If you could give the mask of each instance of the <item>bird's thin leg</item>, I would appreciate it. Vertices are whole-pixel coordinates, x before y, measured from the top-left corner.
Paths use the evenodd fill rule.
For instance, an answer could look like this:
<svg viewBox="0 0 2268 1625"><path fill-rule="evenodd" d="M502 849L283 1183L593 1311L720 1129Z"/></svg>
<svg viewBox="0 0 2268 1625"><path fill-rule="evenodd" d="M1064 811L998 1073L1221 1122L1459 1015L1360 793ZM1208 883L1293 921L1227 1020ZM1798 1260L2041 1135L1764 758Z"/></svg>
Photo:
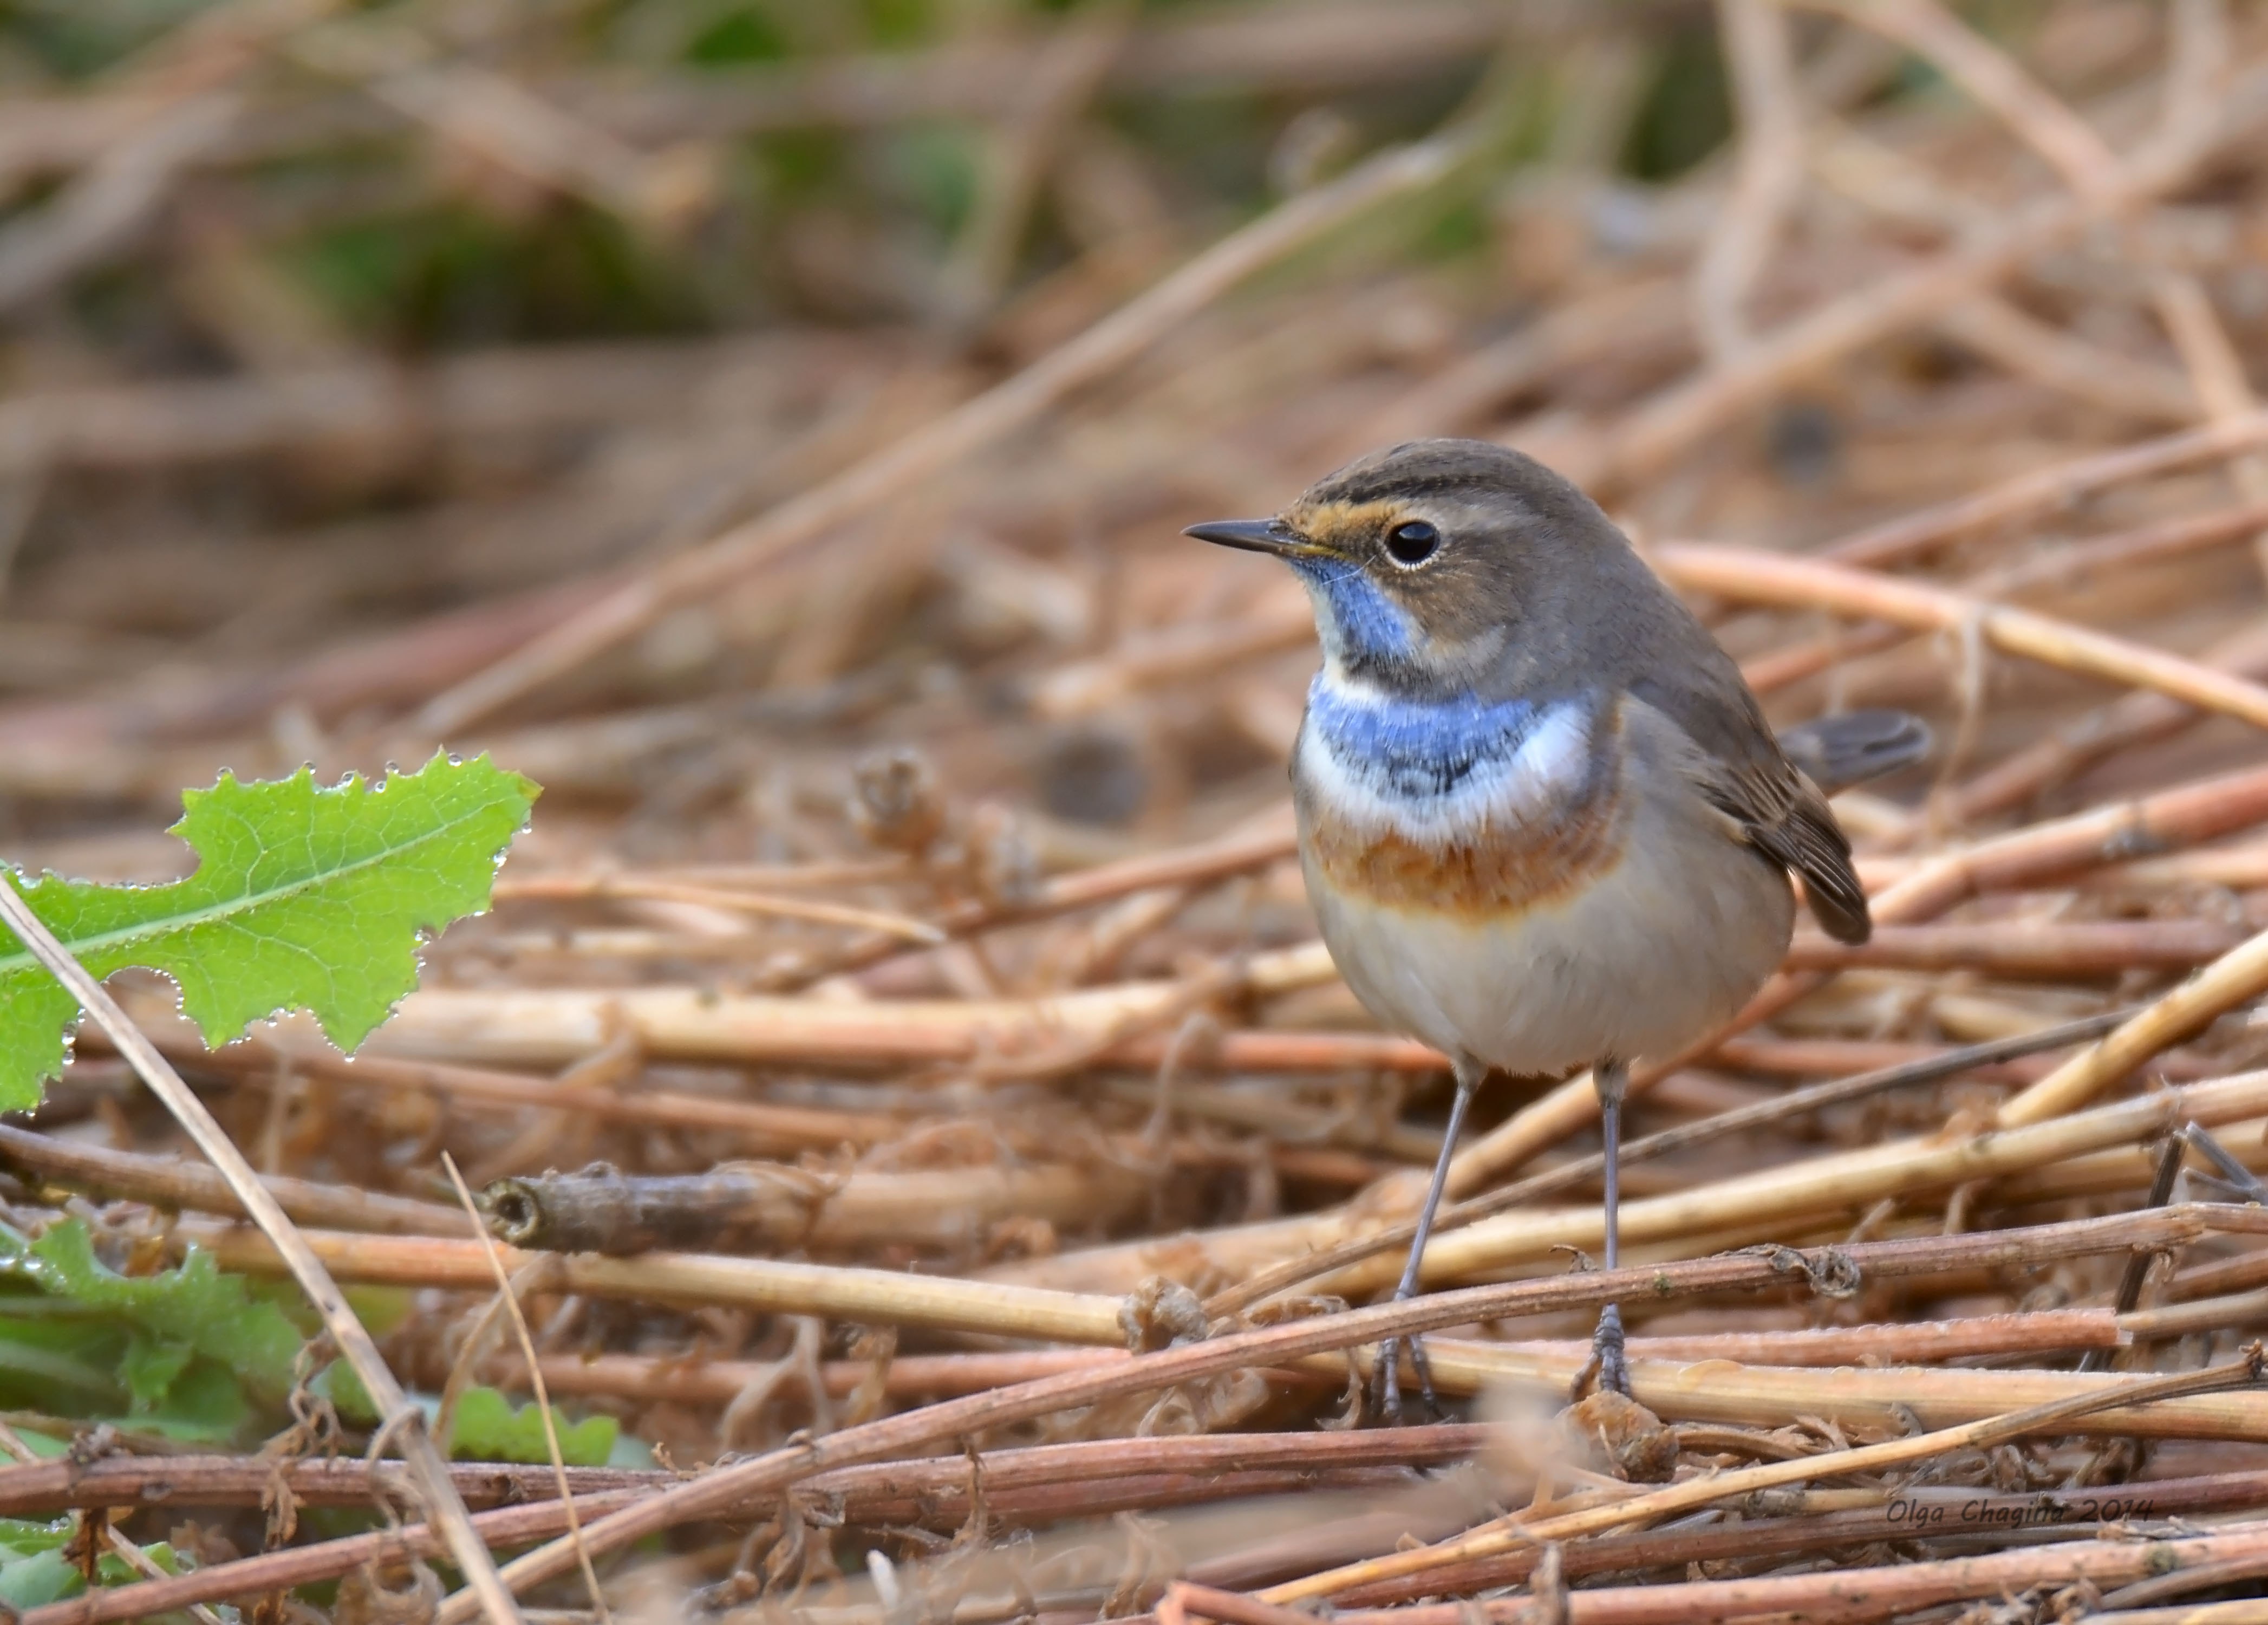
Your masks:
<svg viewBox="0 0 2268 1625"><path fill-rule="evenodd" d="M1418 1290L1421 1261L1427 1245L1470 1101L1487 1069L1476 1063L1460 1060L1454 1067L1454 1092L1448 1120L1403 1275L1393 1297L1397 1303L1415 1296ZM1397 1419L1400 1412L1399 1371L1400 1338L1383 1341L1379 1351L1379 1414L1387 1420ZM1413 1339L1413 1351L1429 1407L1432 1408L1430 1374L1425 1369L1422 1353Z"/></svg>
<svg viewBox="0 0 2268 1625"><path fill-rule="evenodd" d="M1627 1087L1627 1067L1623 1062L1609 1060L1594 1067L1594 1079L1602 1110L1603 1169L1604 1267L1610 1272L1619 1267L1619 1168L1622 1108ZM1597 1367L1599 1386L1629 1397L1631 1392L1624 1327L1617 1304L1609 1303L1602 1307L1594 1341L1594 1359Z"/></svg>

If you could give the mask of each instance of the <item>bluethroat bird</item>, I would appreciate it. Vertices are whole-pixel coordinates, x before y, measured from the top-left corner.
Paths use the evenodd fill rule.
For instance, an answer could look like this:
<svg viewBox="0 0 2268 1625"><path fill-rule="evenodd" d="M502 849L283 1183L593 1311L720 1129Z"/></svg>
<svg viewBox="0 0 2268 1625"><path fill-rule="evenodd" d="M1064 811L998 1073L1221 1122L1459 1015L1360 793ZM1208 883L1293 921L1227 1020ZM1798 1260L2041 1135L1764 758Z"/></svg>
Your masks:
<svg viewBox="0 0 2268 1625"><path fill-rule="evenodd" d="M1824 792L1907 764L1926 750L1927 731L1901 713L1852 713L1777 739L1734 662L1587 495L1534 460L1491 442L1430 439L1372 454L1323 478L1273 520L1199 523L1188 536L1284 559L1311 595L1322 653L1290 764L1302 868L1323 939L1347 985L1376 1018L1451 1057L1455 1088L1444 1140L1396 1296L1410 1296L1471 1096L1487 1073L1560 1075L1590 1067L1602 1110L1606 1268L1616 1267L1620 1110L1631 1060L1670 1057L1736 1013L1780 964L1792 936L1794 873L1811 910L1831 937L1855 944L1869 935L1868 904ZM1611 1304L1603 1309L1594 1346L1601 1385L1629 1393L1621 1317ZM1396 1348L1381 1355L1382 1407L1399 1412Z"/></svg>

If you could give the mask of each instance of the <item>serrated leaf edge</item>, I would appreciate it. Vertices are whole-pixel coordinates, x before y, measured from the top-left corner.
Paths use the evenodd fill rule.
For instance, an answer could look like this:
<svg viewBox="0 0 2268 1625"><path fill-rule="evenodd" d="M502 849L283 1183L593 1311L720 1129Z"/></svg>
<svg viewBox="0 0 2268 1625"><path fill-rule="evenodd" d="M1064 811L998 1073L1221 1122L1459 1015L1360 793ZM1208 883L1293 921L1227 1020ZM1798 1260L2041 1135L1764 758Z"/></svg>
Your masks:
<svg viewBox="0 0 2268 1625"><path fill-rule="evenodd" d="M229 900L225 905L171 916L163 921L91 937L65 940L63 945L79 958L155 934L214 923L329 883L416 851L491 809L486 805L430 830L414 840L285 886ZM397 780L413 780L438 763L461 765L441 751L411 774L389 773L371 787L370 794L381 794ZM0 977L38 964L36 957L20 946L17 953L0 953ZM314 786L316 795L345 794L366 782L359 773L350 773L335 786ZM507 781L515 780L531 807L541 789L524 776L503 768L496 769ZM181 879L122 889L160 892L194 878L195 871ZM0 866L0 873L23 895L26 891L23 872L10 866ZM288 779L251 784L290 784L312 778L313 768L305 766ZM202 799L225 783L245 784L225 771L212 788L193 793ZM61 880L67 884L84 884L47 871L40 878ZM0 924L0 934L14 941L14 934ZM500 867L504 850L500 848L495 861ZM474 758L475 764L487 760L485 755Z"/></svg>

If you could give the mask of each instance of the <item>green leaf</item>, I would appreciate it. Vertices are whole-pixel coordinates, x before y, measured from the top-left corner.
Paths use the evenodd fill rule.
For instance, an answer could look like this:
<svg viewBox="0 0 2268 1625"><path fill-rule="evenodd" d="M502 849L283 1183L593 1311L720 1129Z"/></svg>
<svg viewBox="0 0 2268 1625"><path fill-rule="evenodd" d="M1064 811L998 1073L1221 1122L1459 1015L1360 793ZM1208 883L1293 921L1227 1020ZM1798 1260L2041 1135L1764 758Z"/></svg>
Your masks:
<svg viewBox="0 0 2268 1625"><path fill-rule="evenodd" d="M149 1341L186 1350L163 1385L156 1383L164 1356L155 1351L136 1357L129 1347L121 1360L117 1382L130 1393L137 1410L155 1407L168 1396L195 1355L209 1359L264 1401L277 1402L288 1395L302 1339L275 1304L254 1300L241 1278L222 1274L209 1253L193 1247L178 1268L145 1277L128 1277L109 1269L97 1259L85 1225L74 1219L53 1225L32 1244L11 1228L0 1223L0 1271L86 1311L103 1311ZM199 1416L212 1414L210 1393L200 1392L188 1408Z"/></svg>
<svg viewBox="0 0 2268 1625"><path fill-rule="evenodd" d="M460 1395L455 1414L452 1455L458 1459L544 1464L550 1460L540 1407L533 1402L516 1407L494 1387L475 1386ZM599 1414L571 1425L555 1414L562 1459L568 1466L599 1466L608 1463L619 1427L615 1418Z"/></svg>
<svg viewBox="0 0 2268 1625"><path fill-rule="evenodd" d="M137 1333L129 1337L128 1348L118 1369L136 1409L151 1409L162 1402L197 1355L195 1348L185 1342L154 1338Z"/></svg>
<svg viewBox="0 0 2268 1625"><path fill-rule="evenodd" d="M79 1595L85 1590L85 1577L64 1553L77 1530L77 1518L67 1517L50 1523L0 1518L0 1603L13 1610L29 1609ZM115 1552L105 1552L97 1561L98 1579L105 1585L120 1585L141 1578ZM144 1554L166 1573L180 1573L183 1564L167 1543L158 1542L140 1547ZM186 1617L177 1614L160 1616L168 1621Z"/></svg>
<svg viewBox="0 0 2268 1625"><path fill-rule="evenodd" d="M534 1402L516 1407L500 1390L478 1385L466 1389L458 1399L449 1450L453 1459L544 1465L551 1460L540 1408ZM615 1418L599 1414L571 1424L553 1411L563 1464L570 1466L608 1466L615 1454L619 1426ZM377 1413L356 1374L342 1362L336 1362L320 1375L311 1387L330 1400L343 1418L364 1427L376 1423ZM438 1400L428 1396L414 1396L431 1421L438 1414Z"/></svg>
<svg viewBox="0 0 2268 1625"><path fill-rule="evenodd" d="M335 787L318 787L306 768L285 781L245 784L225 773L211 790L185 794L185 815L173 828L199 854L199 868L183 881L152 887L107 886L3 871L47 925L97 978L131 965L164 971L180 986L183 1008L211 1045L232 1040L254 1022L294 1007L312 1010L332 1042L351 1051L416 984L418 943L460 917L487 908L497 859L526 819L539 787L480 757L462 764L438 755L422 770L372 784L355 775ZM63 1032L81 1014L76 1000L0 926L0 1110L30 1109L63 1063Z"/></svg>

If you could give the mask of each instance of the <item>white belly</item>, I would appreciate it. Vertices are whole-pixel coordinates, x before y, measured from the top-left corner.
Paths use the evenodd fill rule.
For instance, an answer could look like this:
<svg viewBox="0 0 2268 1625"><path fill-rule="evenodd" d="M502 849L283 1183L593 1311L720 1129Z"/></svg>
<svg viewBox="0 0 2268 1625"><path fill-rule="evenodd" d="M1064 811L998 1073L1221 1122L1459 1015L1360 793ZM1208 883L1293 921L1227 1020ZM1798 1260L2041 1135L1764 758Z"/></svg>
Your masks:
<svg viewBox="0 0 2268 1625"><path fill-rule="evenodd" d="M1494 921L1363 899L1332 888L1307 861L1307 883L1325 942L1350 988L1381 1021L1443 1050L1516 1075L1561 1075L1606 1059L1667 1058L1734 1015L1781 963L1793 928L1793 892L1785 873L1732 839L1724 819L1681 782L1635 797L1622 861L1573 897Z"/></svg>

